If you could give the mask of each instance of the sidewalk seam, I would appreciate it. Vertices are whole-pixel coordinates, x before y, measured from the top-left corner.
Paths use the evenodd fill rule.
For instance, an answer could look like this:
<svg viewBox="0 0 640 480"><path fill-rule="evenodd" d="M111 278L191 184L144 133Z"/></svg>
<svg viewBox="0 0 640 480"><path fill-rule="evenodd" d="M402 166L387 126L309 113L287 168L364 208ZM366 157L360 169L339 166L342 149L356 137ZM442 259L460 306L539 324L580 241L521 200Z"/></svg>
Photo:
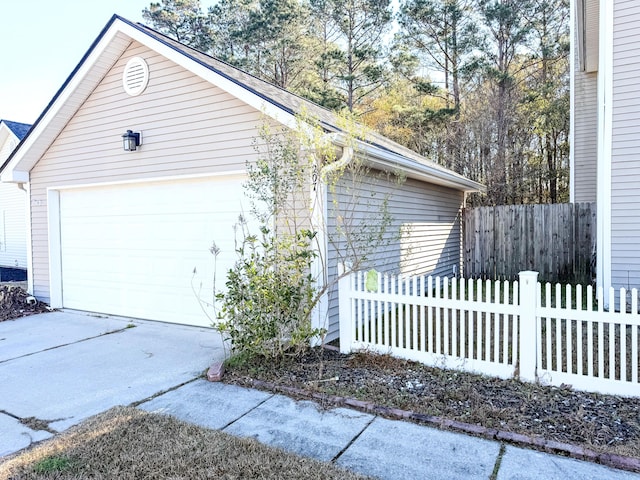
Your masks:
<svg viewBox="0 0 640 480"><path fill-rule="evenodd" d="M273 392L270 396L261 401L253 407L221 428L218 430L222 431L224 430L238 421L262 405L269 400L275 397L277 395Z"/></svg>
<svg viewBox="0 0 640 480"><path fill-rule="evenodd" d="M16 420L21 424L33 431L43 431L47 432L51 434L55 434L60 433L52 428L48 424L67 419L65 418L52 419L50 420L40 419L36 417L21 417L17 415L2 409L0 409L0 414L5 415ZM33 425L33 422L38 422L38 425Z"/></svg>
<svg viewBox="0 0 640 480"><path fill-rule="evenodd" d="M345 451L353 445L353 444L364 432L373 422L378 416L373 416L361 430L361 431L356 434L347 444L344 448L339 451L337 455L333 457L330 461L330 463L334 463L342 456Z"/></svg>
<svg viewBox="0 0 640 480"><path fill-rule="evenodd" d="M169 388L155 393L143 399L132 402L128 406L136 408L142 404L150 401L160 396L178 389L197 380L202 379L202 376L199 375L191 379Z"/></svg>
<svg viewBox="0 0 640 480"><path fill-rule="evenodd" d="M506 447L504 443L501 443L500 446L499 452L496 459L492 473L489 478L489 480L497 480L498 475L503 457L506 451Z"/></svg>

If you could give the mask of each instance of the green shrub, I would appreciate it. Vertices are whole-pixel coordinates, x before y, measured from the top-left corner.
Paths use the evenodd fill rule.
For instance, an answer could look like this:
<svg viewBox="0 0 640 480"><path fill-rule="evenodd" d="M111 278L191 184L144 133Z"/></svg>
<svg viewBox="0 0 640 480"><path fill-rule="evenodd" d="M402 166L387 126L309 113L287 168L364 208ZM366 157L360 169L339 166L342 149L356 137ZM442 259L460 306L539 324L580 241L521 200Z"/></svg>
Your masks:
<svg viewBox="0 0 640 480"><path fill-rule="evenodd" d="M301 126L313 124L313 135L305 127L296 132L284 128L270 131L270 124L266 121L254 146L259 155L257 161L247 163L248 180L244 185L245 195L251 202L250 215L260 224L257 233L250 231L243 216L235 227L237 261L227 274L225 291L217 291L214 263L214 303L200 301L206 314L213 309L215 319L214 326L230 341L233 354L259 356L276 359L289 353L296 354L309 347L313 340L324 339L326 328L314 328L312 320L313 309L339 279L327 277L327 258L322 258L325 242L332 244L340 262L347 263L353 268L360 268L370 257L396 237L388 229L391 224L386 195L378 196L373 188L376 181L388 182L397 176L388 172L372 173L359 156L354 155L351 142L362 135L350 127L343 131L350 139L338 160L336 147L318 122L302 120ZM336 219L335 233L328 230L325 209ZM214 242L210 252L216 257L220 251ZM337 201L341 191L347 192L347 199ZM322 241L318 242L315 229L321 230ZM361 219L363 210L369 214Z"/></svg>
<svg viewBox="0 0 640 480"><path fill-rule="evenodd" d="M230 339L234 354L243 353L277 359L288 352L296 353L309 347L312 337L324 333L311 327L311 314L318 297L312 271L312 264L317 255L315 232L305 226L296 213L308 211L308 180L311 176L312 159L301 154L298 140L280 132L271 132L265 123L257 150L261 154L256 163L247 165L248 179L244 186L246 196L252 201L251 213L260 225L258 233L250 232L245 219L241 216L236 228L236 245L237 261L227 274L226 291L217 293L216 298L219 307L217 329Z"/></svg>
<svg viewBox="0 0 640 480"><path fill-rule="evenodd" d="M324 332L311 328L311 316L316 295L313 278L310 272L312 260L317 256L311 244L315 235L312 231L302 229L290 235L274 235L272 231L263 226L259 236L250 235L246 228L246 223L241 220L241 238L237 247L238 259L233 268L228 272L225 292L216 295L221 304L221 320L215 327L232 341L232 351L259 355L272 358L282 357L287 352L297 353L308 347L312 338Z"/></svg>

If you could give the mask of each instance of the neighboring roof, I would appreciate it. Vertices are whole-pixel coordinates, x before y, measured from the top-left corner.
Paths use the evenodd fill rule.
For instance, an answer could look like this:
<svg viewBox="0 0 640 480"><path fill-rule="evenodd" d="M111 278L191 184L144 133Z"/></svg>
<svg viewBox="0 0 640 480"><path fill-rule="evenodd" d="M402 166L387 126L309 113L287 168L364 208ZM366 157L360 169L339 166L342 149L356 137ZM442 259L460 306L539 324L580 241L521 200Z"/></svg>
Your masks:
<svg viewBox="0 0 640 480"><path fill-rule="evenodd" d="M0 169L3 181L27 182L29 171L49 146L108 71L134 40L158 52L280 122L292 127L297 123L296 115L303 114L318 121L327 133L340 133L337 116L333 112L305 99L257 78L237 68L178 42L144 25L133 23L114 14L80 62L43 112L27 135ZM435 182L465 191L478 191L484 189L483 185L459 175L380 135L373 133L368 136L366 154L384 157L392 163L400 159L399 165L408 164L408 171L415 171L427 176Z"/></svg>
<svg viewBox="0 0 640 480"><path fill-rule="evenodd" d="M22 123L5 120L0 119L0 123L4 124L15 134L19 141L24 138L31 127L31 125L29 124Z"/></svg>

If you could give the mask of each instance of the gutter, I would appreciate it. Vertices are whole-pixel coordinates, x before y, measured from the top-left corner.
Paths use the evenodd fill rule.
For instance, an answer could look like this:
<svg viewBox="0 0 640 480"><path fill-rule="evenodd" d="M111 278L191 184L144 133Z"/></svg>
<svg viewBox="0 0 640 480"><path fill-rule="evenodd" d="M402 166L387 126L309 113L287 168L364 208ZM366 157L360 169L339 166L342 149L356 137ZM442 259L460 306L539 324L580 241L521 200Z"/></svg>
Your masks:
<svg viewBox="0 0 640 480"><path fill-rule="evenodd" d="M360 154L367 165L385 171L398 171L412 178L468 192L486 192L486 187L479 183L468 179L454 172L445 169L435 164L425 164L375 145L360 140L348 139L344 133L334 133L328 135L334 144L352 150L356 150Z"/></svg>

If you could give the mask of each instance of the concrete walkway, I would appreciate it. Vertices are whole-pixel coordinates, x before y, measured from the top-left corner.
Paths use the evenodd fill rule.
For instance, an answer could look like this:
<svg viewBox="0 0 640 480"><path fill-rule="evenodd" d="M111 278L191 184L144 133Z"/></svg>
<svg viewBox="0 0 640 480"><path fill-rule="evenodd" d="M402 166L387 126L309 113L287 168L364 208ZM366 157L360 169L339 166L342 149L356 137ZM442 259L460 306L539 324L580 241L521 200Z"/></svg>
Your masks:
<svg viewBox="0 0 640 480"><path fill-rule="evenodd" d="M218 336L212 330L109 317L94 317L78 312L59 312L0 323L0 457L17 451L113 406L142 402L138 407L148 411L166 413L196 424L242 436L253 437L261 442L325 461L331 461L346 468L383 479L488 479L495 471L498 479L640 479L640 475L588 463L501 444L497 442L379 417L346 408L324 409L310 401L295 401L285 396L219 383L210 383L200 378L209 364L224 355ZM38 418L43 423L27 422L33 429L20 422L30 417Z"/></svg>
<svg viewBox="0 0 640 480"><path fill-rule="evenodd" d="M588 479L616 480L629 479L640 479L640 475L594 464L506 445L501 455L501 443L399 421L395 421L344 408L325 410L314 402L293 400L284 396L199 379L174 391L169 392L141 405L144 410L169 414L189 422L224 431L236 435L256 438L260 442L325 461L331 461L348 469L383 479L488 479L496 467L498 471L497 479L543 479L547 480Z"/></svg>

